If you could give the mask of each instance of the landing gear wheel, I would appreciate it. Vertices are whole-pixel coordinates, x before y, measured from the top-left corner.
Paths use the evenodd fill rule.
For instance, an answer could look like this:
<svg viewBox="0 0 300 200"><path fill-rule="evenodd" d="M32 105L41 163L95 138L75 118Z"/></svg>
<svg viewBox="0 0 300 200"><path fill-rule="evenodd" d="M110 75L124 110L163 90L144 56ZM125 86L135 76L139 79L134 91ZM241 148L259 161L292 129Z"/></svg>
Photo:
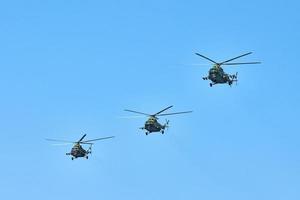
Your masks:
<svg viewBox="0 0 300 200"><path fill-rule="evenodd" d="M164 131L160 132L163 134L164 134Z"/></svg>
<svg viewBox="0 0 300 200"><path fill-rule="evenodd" d="M214 86L212 85L214 84L210 83L210 87Z"/></svg>
<svg viewBox="0 0 300 200"><path fill-rule="evenodd" d="M70 158L73 160L74 160L74 157Z"/></svg>
<svg viewBox="0 0 300 200"><path fill-rule="evenodd" d="M88 156L86 156L86 159L88 159Z"/></svg>
<svg viewBox="0 0 300 200"><path fill-rule="evenodd" d="M148 135L148 132L144 133L147 135Z"/></svg>

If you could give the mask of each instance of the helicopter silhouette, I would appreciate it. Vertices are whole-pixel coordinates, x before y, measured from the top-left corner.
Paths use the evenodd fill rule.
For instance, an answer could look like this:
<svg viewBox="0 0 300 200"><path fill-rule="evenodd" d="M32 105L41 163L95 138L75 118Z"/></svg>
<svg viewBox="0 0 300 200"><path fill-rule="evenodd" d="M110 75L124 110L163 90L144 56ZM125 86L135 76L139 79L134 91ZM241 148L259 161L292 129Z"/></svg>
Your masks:
<svg viewBox="0 0 300 200"><path fill-rule="evenodd" d="M145 122L144 126L139 129L146 130L145 134L147 135L154 132L161 132L163 135L165 131L165 129L169 127L169 120L166 120L166 123L164 124L159 123L158 120L158 116L163 116L181 114L190 113L193 111L188 111L171 113L167 113L163 114L163 112L173 107L174 106L170 106L154 114L149 114L137 111L125 109L124 111L130 112L147 116L149 117L147 121Z"/></svg>
<svg viewBox="0 0 300 200"><path fill-rule="evenodd" d="M86 134L84 134L79 140L75 142L71 141L62 140L52 139L47 139L45 140L59 142L63 142L65 143L55 144L56 145L63 145L74 144L74 145L69 153L66 153L66 155L70 155L72 156L71 159L73 160L80 157L84 157L87 159L88 159L88 155L92 153L92 145L95 143L91 143L95 141L107 139L114 138L114 136L105 137L89 140L87 140L83 141L83 140L86 136ZM88 149L86 150L83 148L81 144L85 144L90 145Z"/></svg>
<svg viewBox="0 0 300 200"><path fill-rule="evenodd" d="M252 52L249 52L225 61L221 62L217 62L205 56L198 53L194 53L197 55L205 59L210 61L210 62L214 63L213 67L209 70L208 75L207 77L203 77L203 80L211 80L210 87L211 87L216 84L223 84L228 83L229 86L231 86L233 82L237 82L238 81L237 77L238 73L237 72L234 74L230 75L224 72L223 68L221 66L231 65L235 65L254 64L259 64L262 62L247 62L233 63L229 63L232 61L239 58L252 54Z"/></svg>

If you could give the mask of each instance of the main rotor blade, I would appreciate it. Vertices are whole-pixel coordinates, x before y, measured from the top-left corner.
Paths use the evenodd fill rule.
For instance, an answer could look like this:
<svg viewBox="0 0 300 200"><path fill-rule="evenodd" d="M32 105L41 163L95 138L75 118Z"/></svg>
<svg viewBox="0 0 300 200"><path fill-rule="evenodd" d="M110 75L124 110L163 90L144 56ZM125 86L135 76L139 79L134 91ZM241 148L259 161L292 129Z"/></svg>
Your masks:
<svg viewBox="0 0 300 200"><path fill-rule="evenodd" d="M80 144L84 144L93 145L95 143L82 142L80 142Z"/></svg>
<svg viewBox="0 0 300 200"><path fill-rule="evenodd" d="M158 116L163 116L170 115L183 114L190 113L194 111L183 111L185 112L181 112L169 113L157 115Z"/></svg>
<svg viewBox="0 0 300 200"><path fill-rule="evenodd" d="M46 138L47 141L62 142L71 143L75 143L77 142L64 140L50 139Z"/></svg>
<svg viewBox="0 0 300 200"><path fill-rule="evenodd" d="M149 114L140 112L126 109L123 111L131 112L144 115L148 116L152 116Z"/></svg>
<svg viewBox="0 0 300 200"><path fill-rule="evenodd" d="M209 64L184 64L184 66L205 66L206 67L211 65Z"/></svg>
<svg viewBox="0 0 300 200"><path fill-rule="evenodd" d="M197 55L212 62L215 64L219 64L217 62L205 56L198 53L194 53Z"/></svg>
<svg viewBox="0 0 300 200"><path fill-rule="evenodd" d="M231 61L237 59L241 57L247 56L248 55L253 53L251 52L246 53L244 54L233 58L225 61L219 64L222 65L223 65L223 64Z"/></svg>
<svg viewBox="0 0 300 200"><path fill-rule="evenodd" d="M144 116L139 115L137 116L120 116L117 118L124 119L129 119L140 118L144 118Z"/></svg>
<svg viewBox="0 0 300 200"><path fill-rule="evenodd" d="M79 139L77 143L81 142L85 137L86 135L85 133L80 139L80 141Z"/></svg>
<svg viewBox="0 0 300 200"><path fill-rule="evenodd" d="M81 143L88 143L94 141L108 139L116 137L114 136L110 136L108 137L104 137L90 140L88 140L80 142Z"/></svg>
<svg viewBox="0 0 300 200"><path fill-rule="evenodd" d="M56 146L62 146L69 145L73 145L75 143L59 143L55 144L51 144L51 145Z"/></svg>
<svg viewBox="0 0 300 200"><path fill-rule="evenodd" d="M166 108L152 115L152 116L156 116L165 111L171 108L172 107L174 106L170 106Z"/></svg>
<svg viewBox="0 0 300 200"><path fill-rule="evenodd" d="M225 63L222 65L237 65L250 64L261 64L261 62L245 62L243 63Z"/></svg>

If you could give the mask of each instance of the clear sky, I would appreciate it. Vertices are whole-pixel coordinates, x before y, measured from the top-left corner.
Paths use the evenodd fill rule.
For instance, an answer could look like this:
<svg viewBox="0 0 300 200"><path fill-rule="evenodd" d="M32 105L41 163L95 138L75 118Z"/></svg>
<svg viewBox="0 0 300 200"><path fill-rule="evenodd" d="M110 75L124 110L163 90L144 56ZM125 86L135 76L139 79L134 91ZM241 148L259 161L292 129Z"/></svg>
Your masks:
<svg viewBox="0 0 300 200"><path fill-rule="evenodd" d="M0 129L1 141L0 189L1 199L50 200L54 199L157 200L167 199L244 200L300 200L300 177L299 88L300 4L297 0L267 1L209 0L205 1L193 0L185 1L157 0L147 1L129 0L125 1L67 0L36 1L30 0L24 1L12 0L0 2L0 93ZM261 65L228 67L224 70L230 73L240 72L238 86L220 85L210 88L209 82L201 80L207 73L209 66L194 66L189 64L210 64L193 53L198 52L220 61L248 52L255 53L237 61L262 61ZM142 126L146 118L128 119L119 118L130 114L122 111L127 108L152 113L172 104L172 111L194 110L192 114L168 117L171 126L165 135L155 134L147 136L137 128ZM65 153L70 151L71 146L53 146L44 138L54 138L71 140L80 138L85 132L88 139L116 135L114 139L96 142L90 160L80 159L73 161Z"/></svg>

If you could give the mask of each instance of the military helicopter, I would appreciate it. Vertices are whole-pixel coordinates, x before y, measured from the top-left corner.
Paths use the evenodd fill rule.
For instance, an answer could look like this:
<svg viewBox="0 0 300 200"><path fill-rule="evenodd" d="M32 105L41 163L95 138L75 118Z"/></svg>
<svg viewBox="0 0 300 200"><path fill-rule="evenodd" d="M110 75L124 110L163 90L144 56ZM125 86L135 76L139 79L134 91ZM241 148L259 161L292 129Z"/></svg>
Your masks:
<svg viewBox="0 0 300 200"><path fill-rule="evenodd" d="M149 114L141 112L125 109L124 111L130 112L147 116L149 117L147 121L145 122L144 127L142 127L139 129L146 130L145 134L148 135L149 133L156 132L161 132L163 135L165 130L167 127L168 129L169 119L168 121L167 119L165 124L160 124L158 121L158 116L176 115L177 114L191 113L193 111L188 111L172 113L169 113L161 114L165 111L173 107L174 106L170 106L154 114Z"/></svg>
<svg viewBox="0 0 300 200"><path fill-rule="evenodd" d="M65 143L55 144L56 145L63 145L74 144L74 145L69 153L66 153L66 155L70 155L72 156L71 159L73 160L80 157L84 157L87 159L88 159L88 155L92 153L92 145L95 143L91 143L94 141L107 139L114 138L114 136L112 136L100 138L89 140L87 140L83 141L83 140L86 136L86 134L84 134L79 140L75 142L71 141L62 140L52 139L47 139L45 140L59 142L63 142ZM81 144L85 144L90 145L88 149L86 151L81 145Z"/></svg>
<svg viewBox="0 0 300 200"><path fill-rule="evenodd" d="M237 82L237 73L232 75L230 75L224 72L223 68L220 66L231 65L235 65L254 64L259 64L262 62L249 62L231 63L231 61L240 58L253 53L251 52L244 54L222 62L217 62L205 56L198 53L194 53L197 55L205 59L210 61L210 62L214 63L213 67L209 70L209 74L207 77L203 77L203 80L211 80L210 87L211 87L216 84L222 84L227 83L231 86L233 82Z"/></svg>

